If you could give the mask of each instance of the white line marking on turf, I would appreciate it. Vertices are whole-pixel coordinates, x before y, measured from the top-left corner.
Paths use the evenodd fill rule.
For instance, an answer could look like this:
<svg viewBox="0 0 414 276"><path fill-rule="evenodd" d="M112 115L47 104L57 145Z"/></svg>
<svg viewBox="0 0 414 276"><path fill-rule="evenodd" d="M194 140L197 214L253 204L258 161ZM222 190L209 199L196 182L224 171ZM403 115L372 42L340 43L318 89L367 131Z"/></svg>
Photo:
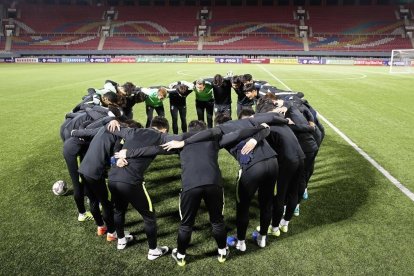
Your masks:
<svg viewBox="0 0 414 276"><path fill-rule="evenodd" d="M341 131L330 122L323 116L318 112L319 117L332 129L343 139L350 145L372 165L390 181L394 185L400 190L409 198L414 202L414 193L408 189L379 164L349 138ZM279 82L287 89L293 91L285 83L278 78L272 73L262 66L258 65L261 69L267 73L273 78Z"/></svg>

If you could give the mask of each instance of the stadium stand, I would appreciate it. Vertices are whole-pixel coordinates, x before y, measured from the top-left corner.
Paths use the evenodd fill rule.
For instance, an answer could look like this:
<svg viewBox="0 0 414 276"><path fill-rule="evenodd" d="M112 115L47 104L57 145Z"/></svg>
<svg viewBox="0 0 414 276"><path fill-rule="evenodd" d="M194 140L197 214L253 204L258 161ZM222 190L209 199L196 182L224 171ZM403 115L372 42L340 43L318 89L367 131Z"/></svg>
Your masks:
<svg viewBox="0 0 414 276"><path fill-rule="evenodd" d="M27 35L22 36L13 37L12 49L15 50L70 50L74 49L79 50L96 50L99 42L99 38L95 36L76 36L72 35L60 36L45 36Z"/></svg>
<svg viewBox="0 0 414 276"><path fill-rule="evenodd" d="M293 36L285 35L271 35L269 36L217 36L207 37L204 43L203 49L208 50L221 50L225 49L246 50L252 49L263 50L294 50L303 51L303 46L302 39Z"/></svg>
<svg viewBox="0 0 414 276"><path fill-rule="evenodd" d="M106 41L104 47L105 50L113 50L117 49L124 50L147 49L190 49L195 50L197 49L198 37L192 36L140 36L134 35L136 36L118 36L110 37L106 38Z"/></svg>
<svg viewBox="0 0 414 276"><path fill-rule="evenodd" d="M135 28L135 32L147 32L145 31L157 32L161 34L174 33L180 33L193 34L196 26L197 26L199 21L196 17L199 9L198 7L143 7L141 6L134 9L125 6L115 7L118 12L118 20L113 24L118 24L115 32L128 32L127 28ZM121 27L125 25L125 29Z"/></svg>
<svg viewBox="0 0 414 276"><path fill-rule="evenodd" d="M394 10L388 6L367 6L344 6L342 7L309 7L309 20L306 20L306 24L312 27L313 33L324 33L347 34L397 34L397 33L401 34L401 26L403 26L403 21L397 19Z"/></svg>
<svg viewBox="0 0 414 276"><path fill-rule="evenodd" d="M294 7L281 8L245 7L215 7L211 9L212 19L208 21L207 25L211 26L211 34L225 34L231 32L258 33L256 34L267 33L294 33L294 27L299 23L294 21L293 13Z"/></svg>
<svg viewBox="0 0 414 276"><path fill-rule="evenodd" d="M116 6L52 5L19 4L19 16L11 21L17 26L12 42L12 51L27 50L149 50L181 49L186 50L251 50L276 51L306 51L309 44L309 51L336 51L359 52L389 51L396 48L412 48L411 40L405 37L404 20L397 18L398 6L383 5L357 6L313 6L305 7L308 16L303 23L309 27L309 36L307 40L299 36L298 28L301 23L294 17L296 6L273 6L269 7L255 6L213 6L208 8L209 13L206 20L200 20L198 15L201 8L197 6ZM205 23L207 29L200 41L197 35L198 25ZM107 37L100 39L100 26L108 25ZM105 18L106 10L114 10L114 16L110 21ZM0 42L0 50L4 50L4 38Z"/></svg>
<svg viewBox="0 0 414 276"><path fill-rule="evenodd" d="M311 51L350 51L355 52L366 51L370 52L375 51L390 51L393 49L405 49L413 47L410 42L407 38L401 38L401 36L381 36L377 35L367 36L334 35L331 36L316 36L309 38L309 47Z"/></svg>
<svg viewBox="0 0 414 276"><path fill-rule="evenodd" d="M33 34L50 33L80 33L97 32L100 26L104 24L103 14L106 9L102 7L80 6L38 5L26 5L21 5L20 10L21 18L15 19L18 25L21 29L21 33Z"/></svg>
<svg viewBox="0 0 414 276"><path fill-rule="evenodd" d="M0 36L0 51L4 51L5 49L5 45L6 37L2 36Z"/></svg>

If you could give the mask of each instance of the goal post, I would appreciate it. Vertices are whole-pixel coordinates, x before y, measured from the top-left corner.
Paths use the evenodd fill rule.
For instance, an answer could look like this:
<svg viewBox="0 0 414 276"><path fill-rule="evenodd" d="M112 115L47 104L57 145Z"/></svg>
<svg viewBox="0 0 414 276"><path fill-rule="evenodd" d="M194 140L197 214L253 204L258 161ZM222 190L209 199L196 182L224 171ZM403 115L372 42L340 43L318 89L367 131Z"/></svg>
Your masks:
<svg viewBox="0 0 414 276"><path fill-rule="evenodd" d="M398 74L398 73L403 74L405 74L414 73L414 49L396 49L391 51L391 57L389 65L389 73Z"/></svg>

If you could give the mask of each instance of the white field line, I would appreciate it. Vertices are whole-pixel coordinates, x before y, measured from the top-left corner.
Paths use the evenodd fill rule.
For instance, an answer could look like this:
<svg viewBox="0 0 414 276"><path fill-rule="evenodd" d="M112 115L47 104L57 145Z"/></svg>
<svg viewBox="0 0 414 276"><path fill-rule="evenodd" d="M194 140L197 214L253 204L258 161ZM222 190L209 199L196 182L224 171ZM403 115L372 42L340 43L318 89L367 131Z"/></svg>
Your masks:
<svg viewBox="0 0 414 276"><path fill-rule="evenodd" d="M414 193L407 188L399 181L394 177L377 162L372 158L341 131L330 122L323 116L318 112L319 119L320 118L332 129L343 139L351 146L370 163L381 173L394 185L409 198L414 202ZM258 65L259 67L273 78L284 86L289 90L292 90L282 81L278 78L272 73L262 66Z"/></svg>

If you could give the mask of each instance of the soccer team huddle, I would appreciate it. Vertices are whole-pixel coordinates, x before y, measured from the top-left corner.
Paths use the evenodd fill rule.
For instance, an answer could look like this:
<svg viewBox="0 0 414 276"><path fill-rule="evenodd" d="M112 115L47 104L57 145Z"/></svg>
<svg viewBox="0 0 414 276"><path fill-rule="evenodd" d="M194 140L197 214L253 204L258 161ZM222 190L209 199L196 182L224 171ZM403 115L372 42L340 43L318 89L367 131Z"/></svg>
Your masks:
<svg viewBox="0 0 414 276"><path fill-rule="evenodd" d="M60 130L61 137L64 142L63 153L73 186L74 198L78 213L78 221L94 220L97 226L97 235L105 236L108 241L117 241L117 249L123 250L134 237L124 229L126 212L129 203L142 217L149 248L148 259L154 260L169 252L169 247L157 245L157 232L156 213L144 181L145 171L158 154L176 154L181 161L181 191L178 204L181 221L178 228L177 246L170 251L173 259L181 266L186 265L186 251L189 246L197 212L203 199L208 211L213 235L218 247L218 262L225 262L229 255L231 246L240 251L246 251L246 234L249 222L249 208L254 195L258 192L260 223L253 235L256 245L265 248L268 235L278 236L288 231L288 226L293 216L299 216L300 201L308 198L307 186L314 169L314 162L324 136L324 129L318 120L317 113L304 98L304 93L280 90L264 81L253 80L250 74L234 75L230 72L225 76L217 74L212 78L199 79L193 82L178 81L167 86L137 87L130 81L122 85L107 79L102 89L89 88L88 93L82 100L65 118ZM224 205L224 195L221 173L218 161L218 151L224 148L238 161L239 169L236 186L236 234L227 236L223 213ZM191 120L187 126L186 97L194 92L198 120ZM145 102L147 119L145 127L133 119L133 105ZM173 134L169 134L169 123L165 116L163 101L169 98ZM237 120L231 118L231 96L234 91L237 95ZM85 209L84 196L89 198L90 212ZM181 122L181 132L179 135L178 114ZM154 109L158 116L153 117Z"/></svg>

